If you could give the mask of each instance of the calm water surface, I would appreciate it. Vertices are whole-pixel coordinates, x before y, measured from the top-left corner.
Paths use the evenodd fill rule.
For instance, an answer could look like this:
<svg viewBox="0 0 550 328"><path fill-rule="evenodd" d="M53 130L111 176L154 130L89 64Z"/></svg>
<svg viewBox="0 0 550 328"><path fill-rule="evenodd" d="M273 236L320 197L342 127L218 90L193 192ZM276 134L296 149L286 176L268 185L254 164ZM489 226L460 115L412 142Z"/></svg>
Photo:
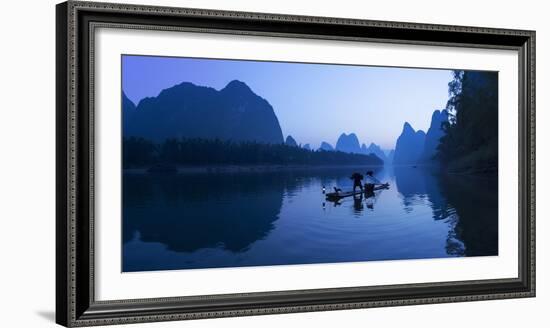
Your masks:
<svg viewBox="0 0 550 328"><path fill-rule="evenodd" d="M136 271L316 263L498 255L497 180L488 178L456 176L442 176L424 168L386 167L377 170L375 174L379 179L390 183L390 189L376 192L374 197L347 198L337 203L326 201L322 191L324 185L328 190L337 185L347 190L351 183L349 176L356 169L303 169L239 173L197 173L166 175L136 174L124 173L123 181L123 272Z"/></svg>

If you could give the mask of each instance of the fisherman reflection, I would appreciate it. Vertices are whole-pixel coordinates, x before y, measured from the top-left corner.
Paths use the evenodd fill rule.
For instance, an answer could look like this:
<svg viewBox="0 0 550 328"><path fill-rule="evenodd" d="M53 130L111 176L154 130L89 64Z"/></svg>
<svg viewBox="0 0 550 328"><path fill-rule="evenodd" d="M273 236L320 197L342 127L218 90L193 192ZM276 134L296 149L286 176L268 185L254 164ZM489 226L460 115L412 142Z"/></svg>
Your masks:
<svg viewBox="0 0 550 328"><path fill-rule="evenodd" d="M376 195L374 192L374 185L370 184L365 184L365 199L366 197L365 203L367 208L372 210L373 208L374 210L374 205L376 201Z"/></svg>
<svg viewBox="0 0 550 328"><path fill-rule="evenodd" d="M353 205L354 211L356 214L360 214L363 210L364 208L363 202L363 198L362 194L358 194L353 196Z"/></svg>
<svg viewBox="0 0 550 328"><path fill-rule="evenodd" d="M369 196L365 201L366 207L371 210L375 209L374 208L375 200L375 196L373 192L372 196Z"/></svg>

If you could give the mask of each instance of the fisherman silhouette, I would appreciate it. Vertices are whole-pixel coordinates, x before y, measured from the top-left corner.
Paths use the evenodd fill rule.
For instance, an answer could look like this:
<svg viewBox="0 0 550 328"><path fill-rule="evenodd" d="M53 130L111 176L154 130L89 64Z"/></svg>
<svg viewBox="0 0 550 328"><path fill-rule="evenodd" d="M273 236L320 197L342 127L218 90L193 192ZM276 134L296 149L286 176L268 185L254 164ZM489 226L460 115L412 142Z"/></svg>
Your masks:
<svg viewBox="0 0 550 328"><path fill-rule="evenodd" d="M377 185L386 186L387 188L387 184L384 184L378 180L378 179L373 176L374 171L368 171L366 172L365 183L365 191L368 195L373 194L375 186Z"/></svg>
<svg viewBox="0 0 550 328"><path fill-rule="evenodd" d="M382 184L378 179L373 176L374 171L370 170L366 172L367 177L365 179L367 184L368 183L373 184L373 185Z"/></svg>
<svg viewBox="0 0 550 328"><path fill-rule="evenodd" d="M352 174L350 178L351 179L353 180L353 192L355 192L357 186L358 187L363 191L363 188L362 183L363 175L359 173L356 172Z"/></svg>

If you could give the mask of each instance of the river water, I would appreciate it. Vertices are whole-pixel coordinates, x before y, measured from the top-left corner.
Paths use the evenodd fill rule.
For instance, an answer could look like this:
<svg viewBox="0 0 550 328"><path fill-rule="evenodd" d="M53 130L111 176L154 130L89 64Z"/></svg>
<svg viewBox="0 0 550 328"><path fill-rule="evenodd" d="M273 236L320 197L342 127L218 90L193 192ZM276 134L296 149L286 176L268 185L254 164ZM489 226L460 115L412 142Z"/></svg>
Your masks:
<svg viewBox="0 0 550 328"><path fill-rule="evenodd" d="M389 182L389 189L377 191L373 197L346 198L336 203L324 200L323 187L329 192L335 185L345 190L351 187L350 174L355 171L363 173L368 169L346 167L225 172L164 174L123 173L123 259L122 268L124 272L181 269L344 262L498 255L498 191L496 178L440 175L435 171L419 167L386 167L375 170L375 176L384 182Z"/></svg>

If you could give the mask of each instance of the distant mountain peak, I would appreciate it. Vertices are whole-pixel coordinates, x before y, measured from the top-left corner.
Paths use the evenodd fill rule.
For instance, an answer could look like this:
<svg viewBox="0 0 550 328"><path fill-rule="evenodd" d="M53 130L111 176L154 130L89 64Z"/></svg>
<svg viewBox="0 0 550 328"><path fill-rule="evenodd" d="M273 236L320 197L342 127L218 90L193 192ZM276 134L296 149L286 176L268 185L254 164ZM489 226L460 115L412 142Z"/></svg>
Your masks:
<svg viewBox="0 0 550 328"><path fill-rule="evenodd" d="M448 113L446 109L442 109L444 110L436 110L433 112L431 120L432 120L431 123L439 124L444 121L448 119Z"/></svg>
<svg viewBox="0 0 550 328"><path fill-rule="evenodd" d="M328 151L334 151L334 147L330 144L324 141L321 144L319 149L321 150Z"/></svg>
<svg viewBox="0 0 550 328"><path fill-rule="evenodd" d="M288 147L289 146L297 147L298 145L295 139L290 135L288 135L285 141L285 143Z"/></svg>
<svg viewBox="0 0 550 328"><path fill-rule="evenodd" d="M193 87L202 87L200 86L195 84L191 82L184 81L172 87L173 88L178 88ZM172 88L167 88L170 89ZM205 86L201 86L203 87Z"/></svg>
<svg viewBox="0 0 550 328"><path fill-rule="evenodd" d="M128 98L124 91L122 93L122 99L123 109L130 109L134 110L136 106L135 103Z"/></svg>
<svg viewBox="0 0 550 328"><path fill-rule="evenodd" d="M385 162L387 161L387 158L384 152L379 145L378 145L373 142L372 141L368 147L367 148L365 144L363 144L362 149L365 154L373 154Z"/></svg>
<svg viewBox="0 0 550 328"><path fill-rule="evenodd" d="M141 107L150 105L151 103L164 98L164 99L174 97L181 98L185 95L193 94L197 92L205 92L214 93L217 91L210 87L197 85L191 82L183 82L161 90L159 94L155 97L145 97L139 101L136 107Z"/></svg>
<svg viewBox="0 0 550 328"><path fill-rule="evenodd" d="M352 132L348 134L347 133L343 133L339 136L342 137L352 137L357 138L357 135L354 133Z"/></svg>
<svg viewBox="0 0 550 328"><path fill-rule="evenodd" d="M227 84L221 91L227 91L245 93L250 93L254 94L254 93L249 86L245 83L239 80L233 80Z"/></svg>
<svg viewBox="0 0 550 328"><path fill-rule="evenodd" d="M401 134L398 138L396 142L395 150L393 156L393 164L416 164L424 148L424 144L426 137L425 132L421 130L415 131L409 123L405 122L403 126L403 130Z"/></svg>
<svg viewBox="0 0 550 328"><path fill-rule="evenodd" d="M183 82L161 91L158 96L145 98L140 101L132 118L127 114L124 118L127 122L124 136L136 136L160 142L169 138L191 138L214 139L236 142L248 142L252 141L260 143L281 144L284 140L278 119L271 105L263 98L253 93L245 83L236 80L231 82L223 89L219 91L211 87L205 86L198 86L190 82Z"/></svg>
<svg viewBox="0 0 550 328"><path fill-rule="evenodd" d="M411 125L407 122L405 122L403 126L403 132L412 132L414 133L415 131Z"/></svg>
<svg viewBox="0 0 550 328"><path fill-rule="evenodd" d="M426 138L423 152L421 157L421 161L426 162L431 162L436 154L440 139L444 134L442 127L443 122L448 121L448 112L444 109L442 110L435 110L432 115L430 126L426 134Z"/></svg>
<svg viewBox="0 0 550 328"><path fill-rule="evenodd" d="M195 84L191 82L182 82L180 83L175 85L171 87L164 89L160 92L159 96L167 93L174 92L179 92L182 90L186 90L201 89L213 89L205 86L200 86Z"/></svg>
<svg viewBox="0 0 550 328"><path fill-rule="evenodd" d="M336 145L335 150L340 151L348 153L355 153L360 154L361 152L361 147L359 143L359 141L355 133L345 134L347 133L342 133L338 139Z"/></svg>

